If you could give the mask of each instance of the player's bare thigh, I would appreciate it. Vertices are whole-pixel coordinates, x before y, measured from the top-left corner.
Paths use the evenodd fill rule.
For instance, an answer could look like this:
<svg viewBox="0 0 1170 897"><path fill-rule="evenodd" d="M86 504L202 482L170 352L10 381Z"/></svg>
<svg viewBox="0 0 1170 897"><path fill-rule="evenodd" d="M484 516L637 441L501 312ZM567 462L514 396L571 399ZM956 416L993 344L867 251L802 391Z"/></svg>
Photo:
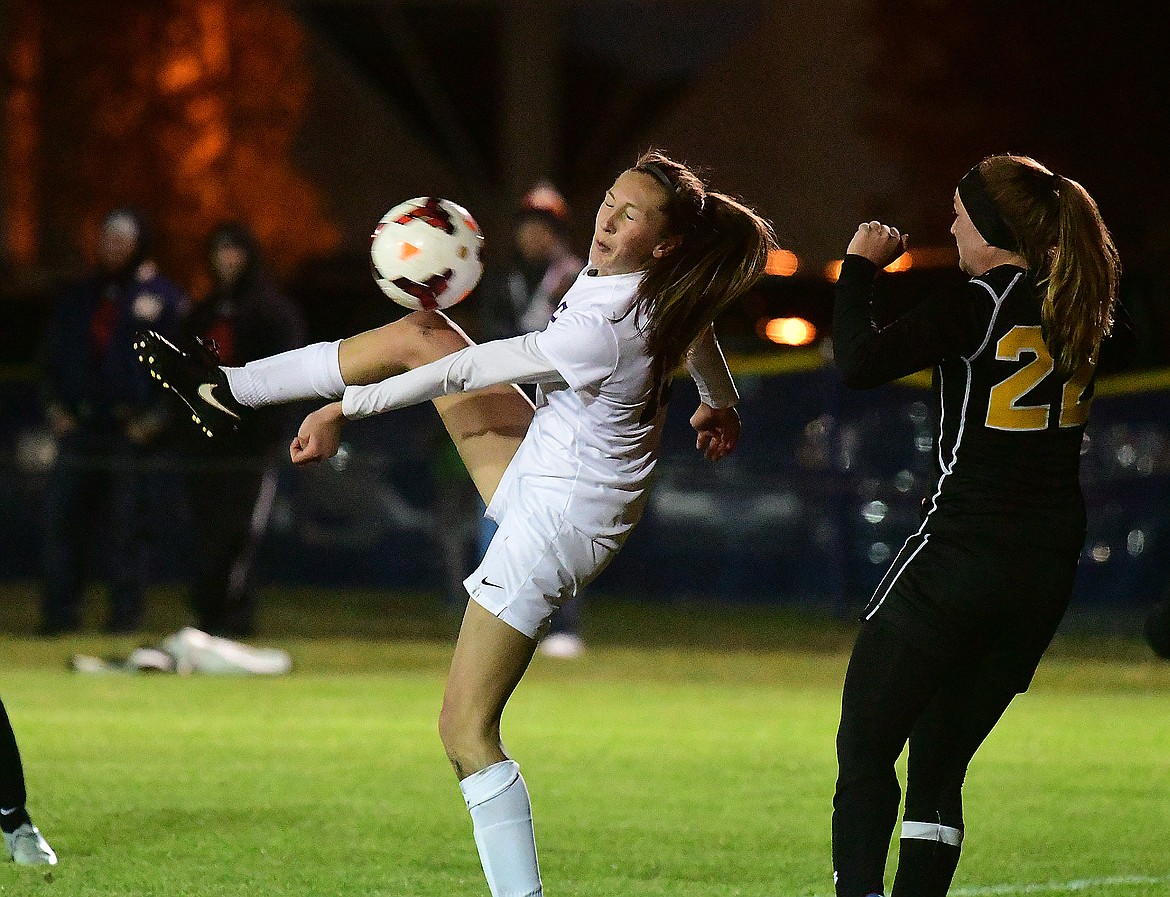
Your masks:
<svg viewBox="0 0 1170 897"><path fill-rule="evenodd" d="M489 502L527 430L533 415L533 406L521 390L508 384L471 392L441 397L434 403L472 479L485 502ZM440 311L412 313L396 321L342 341L339 351L339 362L343 381L350 385L370 384L439 359L472 344L466 334Z"/></svg>
<svg viewBox="0 0 1170 897"><path fill-rule="evenodd" d="M466 347L472 342L452 321L439 311L420 311L411 313L393 322L346 339L341 342L339 354L341 373L347 385L360 385L377 382L388 377L420 366Z"/></svg>

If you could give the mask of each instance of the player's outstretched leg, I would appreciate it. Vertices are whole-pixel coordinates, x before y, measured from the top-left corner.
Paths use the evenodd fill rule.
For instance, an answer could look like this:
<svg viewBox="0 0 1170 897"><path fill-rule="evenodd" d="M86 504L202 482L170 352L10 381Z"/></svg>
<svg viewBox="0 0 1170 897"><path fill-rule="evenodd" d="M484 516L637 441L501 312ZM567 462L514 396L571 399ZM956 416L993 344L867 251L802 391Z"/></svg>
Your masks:
<svg viewBox="0 0 1170 897"><path fill-rule="evenodd" d="M184 400L196 421L210 435L233 429L249 409L307 399L339 399L347 385L367 385L436 360L467 347L472 341L442 312L416 312L383 326L342 341L314 344L235 367L220 367L213 353L197 341L174 343L152 332L140 334L135 344L154 375ZM520 389L510 386L499 386L435 399L435 405L484 501L489 500L531 422L534 407Z"/></svg>
<svg viewBox="0 0 1170 897"><path fill-rule="evenodd" d="M473 601L469 601L452 662L439 723L440 735L456 774L473 822L474 836L491 893L497 897L539 897L543 894L537 858L529 793L517 763L506 755L500 737L500 721L504 707L532 658L537 643L505 623Z"/></svg>
<svg viewBox="0 0 1170 897"><path fill-rule="evenodd" d="M469 473L485 502L489 502L504 471L514 455L533 417L533 405L519 388L507 384L438 398L433 402ZM441 311L411 313L392 323L342 341L338 353L340 371L346 385L368 384L439 359L471 345L473 341Z"/></svg>

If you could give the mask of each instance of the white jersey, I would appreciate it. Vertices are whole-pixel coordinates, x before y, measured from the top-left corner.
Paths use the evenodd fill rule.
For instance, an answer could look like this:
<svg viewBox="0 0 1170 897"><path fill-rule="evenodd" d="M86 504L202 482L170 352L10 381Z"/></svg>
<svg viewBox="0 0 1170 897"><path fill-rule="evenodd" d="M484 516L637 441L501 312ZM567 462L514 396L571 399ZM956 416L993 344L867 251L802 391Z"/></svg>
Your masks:
<svg viewBox="0 0 1170 897"><path fill-rule="evenodd" d="M488 508L488 515L499 521L522 491L521 502L529 502L532 488L547 490L545 499L562 505L566 522L590 534L616 536L628 531L642 514L648 481L656 463L663 409L646 412L652 396L651 365L644 337L637 327L633 307L642 273L604 276L592 276L586 269L562 299L547 328L536 335L535 344L560 374L561 382L545 382L538 387L536 416Z"/></svg>
<svg viewBox="0 0 1170 897"><path fill-rule="evenodd" d="M525 506L555 507L564 523L597 536L622 536L641 517L649 479L656 463L664 408L652 407L651 361L633 309L642 272L597 277L586 268L565 295L545 331L473 346L372 386L347 386L342 400L345 417L355 419L445 395L505 383L539 383L535 417L488 507L488 516L501 521L522 488ZM688 355L687 364L705 402L717 408L732 405L738 398L712 330L707 331Z"/></svg>
<svg viewBox="0 0 1170 897"><path fill-rule="evenodd" d="M665 408L660 406L644 335L636 322L634 309L641 272L599 277L585 270L566 293L545 331L469 347L375 385L346 387L341 404L346 418L359 418L454 393L506 383L538 383L536 414L488 506L487 514L501 524L479 567L464 581L473 600L528 637L540 638L554 609L573 597L607 566L642 513L657 455ZM731 406L739 399L711 327L688 350L686 362L705 404L719 408Z"/></svg>

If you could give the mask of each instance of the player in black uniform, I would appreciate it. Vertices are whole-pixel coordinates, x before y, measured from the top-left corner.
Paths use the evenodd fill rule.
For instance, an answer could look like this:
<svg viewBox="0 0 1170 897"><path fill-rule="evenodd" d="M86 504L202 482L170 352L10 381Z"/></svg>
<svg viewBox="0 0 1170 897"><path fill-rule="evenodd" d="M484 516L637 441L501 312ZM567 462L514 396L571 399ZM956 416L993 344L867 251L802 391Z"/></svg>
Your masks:
<svg viewBox="0 0 1170 897"><path fill-rule="evenodd" d="M0 829L7 854L16 863L22 865L56 865L57 856L37 827L33 823L26 808L27 792L21 757L5 707L0 700Z"/></svg>
<svg viewBox="0 0 1170 897"><path fill-rule="evenodd" d="M963 835L961 789L968 763L1016 694L1025 690L1066 609L1086 525L1077 466L1100 344L1111 328L1119 271L1117 254L1094 201L1082 187L1026 157L1002 155L986 158L961 179L954 198L953 228L962 269L972 277L959 294L928 299L882 330L870 318L870 292L875 273L903 252L907 241L897 230L874 221L861 225L850 243L836 290L833 327L836 359L850 388L870 388L931 366L938 424L937 482L924 502L924 521L898 554L867 607L846 675L837 745L839 768L833 815L833 852L837 897L883 894L885 864L901 796L894 763L909 740L906 800L893 897L945 896L956 867Z"/></svg>

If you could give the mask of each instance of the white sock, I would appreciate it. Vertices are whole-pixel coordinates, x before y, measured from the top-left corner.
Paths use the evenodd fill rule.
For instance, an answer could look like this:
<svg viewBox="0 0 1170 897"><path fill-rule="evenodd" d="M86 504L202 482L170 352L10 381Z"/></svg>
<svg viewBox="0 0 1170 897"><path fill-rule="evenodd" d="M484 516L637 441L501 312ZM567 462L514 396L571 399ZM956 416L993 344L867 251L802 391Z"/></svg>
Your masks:
<svg viewBox="0 0 1170 897"><path fill-rule="evenodd" d="M318 398L337 399L343 395L346 385L342 379L338 354L340 340L329 343L317 343L247 363L244 367L223 367L231 393L240 404L253 408L293 401Z"/></svg>
<svg viewBox="0 0 1170 897"><path fill-rule="evenodd" d="M492 897L542 897L543 893L537 858L529 794L516 761L505 760L480 770L461 781L460 786L472 817L474 836Z"/></svg>

